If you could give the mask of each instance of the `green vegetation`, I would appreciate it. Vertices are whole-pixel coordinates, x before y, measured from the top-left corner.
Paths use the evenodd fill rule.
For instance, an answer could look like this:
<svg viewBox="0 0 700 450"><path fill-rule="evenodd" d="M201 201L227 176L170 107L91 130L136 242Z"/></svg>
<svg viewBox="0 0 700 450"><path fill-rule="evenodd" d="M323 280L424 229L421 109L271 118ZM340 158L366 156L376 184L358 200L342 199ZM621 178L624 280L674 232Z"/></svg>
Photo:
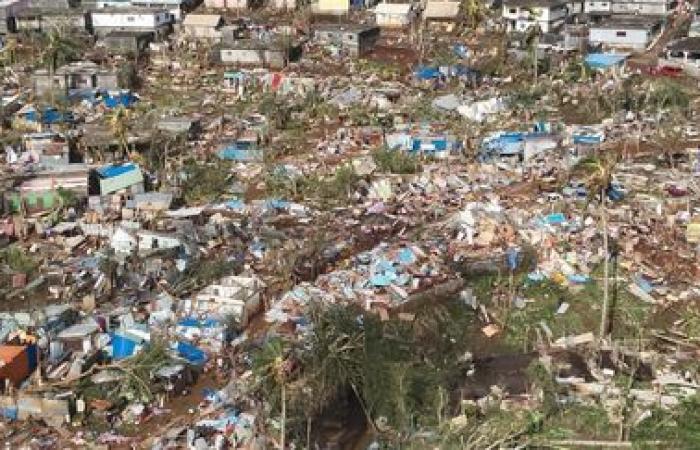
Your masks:
<svg viewBox="0 0 700 450"><path fill-rule="evenodd" d="M11 270L23 273L29 275L33 274L38 268L39 264L36 260L25 252L21 247L14 245L0 250L0 263L8 266Z"/></svg>
<svg viewBox="0 0 700 450"><path fill-rule="evenodd" d="M327 205L333 205L348 200L356 188L360 179L351 165L344 165L337 168L335 172L330 176L311 175L299 177L290 176L277 170L269 171L265 179L268 194L298 200L316 199Z"/></svg>
<svg viewBox="0 0 700 450"><path fill-rule="evenodd" d="M394 318L383 322L378 316L353 307L313 304L309 313L313 326L304 347L296 347L291 343L286 343L286 350L281 350L282 344L275 340L258 351L254 357L254 367L265 368L258 370L261 390L273 405L273 415L281 414L282 379L272 375L269 354L284 355L288 367L299 366L299 371L288 371L284 379L291 437L302 443L305 435L305 423L339 402L348 402L360 405L371 427L381 428L388 441L407 444L410 440L409 433L427 426L437 426L447 414L448 396L452 386L459 381L463 364L458 360L470 344L469 334L473 329L474 314L462 304L449 302L445 305L430 305L417 311L415 320L407 321Z"/></svg>
<svg viewBox="0 0 700 450"><path fill-rule="evenodd" d="M196 205L209 203L219 199L230 189L233 176L230 170L230 164L224 161L215 161L209 164L200 164L191 160L185 163L184 170L184 183L182 187L182 197L187 205Z"/></svg>
<svg viewBox="0 0 700 450"><path fill-rule="evenodd" d="M380 171L396 174L413 174L421 171L421 165L418 157L401 151L382 148L373 153L373 159Z"/></svg>
<svg viewBox="0 0 700 450"><path fill-rule="evenodd" d="M700 440L700 399L697 394L683 401L678 407L671 410L665 410L658 408L653 409L651 417L644 420L634 428L631 436L633 442L636 442L639 448L649 448L643 442L654 441L663 441L665 448L681 448L685 449L696 448Z"/></svg>

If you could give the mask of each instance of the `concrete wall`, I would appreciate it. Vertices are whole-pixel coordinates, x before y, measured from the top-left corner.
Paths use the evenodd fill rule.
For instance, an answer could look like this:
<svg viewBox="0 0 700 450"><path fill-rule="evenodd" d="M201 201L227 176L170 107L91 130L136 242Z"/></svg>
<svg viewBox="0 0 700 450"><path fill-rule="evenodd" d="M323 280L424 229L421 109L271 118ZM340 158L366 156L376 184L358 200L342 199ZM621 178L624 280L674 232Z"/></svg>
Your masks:
<svg viewBox="0 0 700 450"><path fill-rule="evenodd" d="M606 0L604 1L586 1L584 4L584 9L586 13L601 14L610 14L612 11L612 0Z"/></svg>
<svg viewBox="0 0 700 450"><path fill-rule="evenodd" d="M286 66L287 62L286 52L281 50L234 49L220 49L220 56L221 62L225 64L237 64L248 66L259 66L275 68L282 68Z"/></svg>
<svg viewBox="0 0 700 450"><path fill-rule="evenodd" d="M540 26L541 30L546 33L554 31L562 26L567 16L566 5L557 6L553 8L547 7L538 7L532 8L533 15L524 8L517 6L504 3L502 9L502 16L506 21L509 31L515 31L524 32L536 23Z"/></svg>
<svg viewBox="0 0 700 450"><path fill-rule="evenodd" d="M38 74L32 75L32 81L36 93L40 95L46 93L51 89L74 89L93 88L115 89L119 88L118 77L116 73L107 73L93 74L75 73L77 74L57 75L53 75L53 85L48 74Z"/></svg>
<svg viewBox="0 0 700 450"><path fill-rule="evenodd" d="M18 17L14 18L13 31L19 32L24 31L37 32L49 30L58 27L67 27L81 31L86 31L86 17L82 14L75 14L71 15L42 15L22 17Z"/></svg>
<svg viewBox="0 0 700 450"><path fill-rule="evenodd" d="M248 0L204 0L204 5L206 8L223 9L244 9L248 7Z"/></svg>
<svg viewBox="0 0 700 450"><path fill-rule="evenodd" d="M618 29L608 28L599 28L591 27L589 34L589 40L592 45L601 44L608 47L619 48L625 48L639 50L643 50L651 43L651 36L649 31L641 29L628 29L622 28Z"/></svg>
<svg viewBox="0 0 700 450"><path fill-rule="evenodd" d="M169 13L162 11L163 12L143 13L115 12L93 12L91 18L93 27L98 28L129 29L153 29L170 24L171 20Z"/></svg>

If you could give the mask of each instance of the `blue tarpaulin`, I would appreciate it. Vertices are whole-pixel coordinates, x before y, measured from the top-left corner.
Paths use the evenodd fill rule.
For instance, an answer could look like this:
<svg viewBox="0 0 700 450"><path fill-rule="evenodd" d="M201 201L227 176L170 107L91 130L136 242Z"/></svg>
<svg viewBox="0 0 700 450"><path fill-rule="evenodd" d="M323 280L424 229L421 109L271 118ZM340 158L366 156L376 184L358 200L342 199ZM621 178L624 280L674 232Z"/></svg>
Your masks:
<svg viewBox="0 0 700 450"><path fill-rule="evenodd" d="M243 148L238 144L233 144L222 149L217 153L220 159L244 162L255 161L261 161L263 158L263 150Z"/></svg>
<svg viewBox="0 0 700 450"><path fill-rule="evenodd" d="M507 249L506 254L506 260L509 270L513 271L517 268L520 252L519 248L512 247Z"/></svg>
<svg viewBox="0 0 700 450"><path fill-rule="evenodd" d="M566 218L564 214L562 213L553 213L551 214L550 214L545 217L545 221L547 224L554 225L562 224L566 222Z"/></svg>
<svg viewBox="0 0 700 450"><path fill-rule="evenodd" d="M123 106L128 108L138 101L138 98L130 92L126 91L126 92L115 93L113 96L108 93L104 93L103 96L105 106L110 109L115 108L119 106Z"/></svg>
<svg viewBox="0 0 700 450"><path fill-rule="evenodd" d="M185 318L184 318L178 322L178 326L191 327L198 327L200 322L196 319L191 317L187 317Z"/></svg>
<svg viewBox="0 0 700 450"><path fill-rule="evenodd" d="M33 372L36 368L38 363L37 352L37 348L36 344L32 344L27 346L27 353L29 368L29 373Z"/></svg>
<svg viewBox="0 0 700 450"><path fill-rule="evenodd" d="M122 175L137 169L136 165L132 163L117 165L111 165L103 167L97 170L99 175L104 178L110 178Z"/></svg>
<svg viewBox="0 0 700 450"><path fill-rule="evenodd" d="M242 201L238 199L232 199L234 200L227 201L225 204L227 208L235 210L240 210L244 209L245 205L246 204Z"/></svg>
<svg viewBox="0 0 700 450"><path fill-rule="evenodd" d="M587 66L591 68L598 69L607 69L620 64L624 62L628 55L626 54L600 53L592 53L587 55L584 61Z"/></svg>
<svg viewBox="0 0 700 450"><path fill-rule="evenodd" d="M179 355L184 358L189 362L195 365L203 365L207 360L207 356L202 350L195 346L191 344L181 341L177 343L177 351Z"/></svg>
<svg viewBox="0 0 700 450"><path fill-rule="evenodd" d="M590 279L590 277L586 275L582 274L572 274L567 277L570 282L580 284L587 283Z"/></svg>
<svg viewBox="0 0 700 450"><path fill-rule="evenodd" d="M453 47L453 51L458 57L463 58L468 58L469 56L469 50L465 45L461 44L455 44Z"/></svg>
<svg viewBox="0 0 700 450"><path fill-rule="evenodd" d="M414 70L414 76L419 79L424 80L439 78L441 74L438 68L435 67L419 66Z"/></svg>
<svg viewBox="0 0 700 450"><path fill-rule="evenodd" d="M112 356L114 360L119 360L123 359L128 358L134 355L137 344L135 341L123 335L119 334L112 334L111 338L112 348Z"/></svg>
<svg viewBox="0 0 700 450"><path fill-rule="evenodd" d="M290 202L286 201L287 200L275 199L268 199L265 203L265 207L271 209L286 209L290 206Z"/></svg>
<svg viewBox="0 0 700 450"><path fill-rule="evenodd" d="M39 122L41 119L41 123L49 125L63 122L68 123L72 122L74 119L71 112L62 113L53 108L45 108L41 114L35 110L30 110L24 113L23 115L25 119L30 122Z"/></svg>

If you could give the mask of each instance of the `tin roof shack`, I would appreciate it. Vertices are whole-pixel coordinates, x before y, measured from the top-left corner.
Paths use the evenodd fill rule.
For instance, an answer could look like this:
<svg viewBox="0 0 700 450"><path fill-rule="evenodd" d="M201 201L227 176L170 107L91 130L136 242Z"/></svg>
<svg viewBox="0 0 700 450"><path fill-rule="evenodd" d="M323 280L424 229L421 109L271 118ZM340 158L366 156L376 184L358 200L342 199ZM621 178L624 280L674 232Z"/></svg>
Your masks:
<svg viewBox="0 0 700 450"><path fill-rule="evenodd" d="M591 45L601 45L605 48L624 49L642 51L648 47L659 33L661 29L661 20L658 18L635 16L615 16L596 24L591 25L589 31L589 41Z"/></svg>
<svg viewBox="0 0 700 450"><path fill-rule="evenodd" d="M265 41L254 39L245 39L223 44L219 50L219 54L220 62L225 65L266 67L276 69L281 69L287 66L288 62L298 60L301 55L301 46L293 43L287 39L280 39Z"/></svg>
<svg viewBox="0 0 700 450"><path fill-rule="evenodd" d="M99 195L105 195L115 193L120 191L127 190L135 194L144 192L144 178L141 169L136 165L132 163L127 164L106 166L95 171L99 188Z"/></svg>
<svg viewBox="0 0 700 450"><path fill-rule="evenodd" d="M154 35L152 32L131 31L115 31L106 34L99 42L109 51L114 54L130 54L138 56L145 52L148 48L148 45L153 41Z"/></svg>
<svg viewBox="0 0 700 450"><path fill-rule="evenodd" d="M147 256L154 253L165 250L177 249L183 246L182 240L171 233L160 233L148 231L139 231L137 234L137 238L138 252L140 256Z"/></svg>
<svg viewBox="0 0 700 450"><path fill-rule="evenodd" d="M534 25L538 24L543 33L548 33L555 32L562 27L568 15L568 9L566 0L504 0L502 7L502 16L506 23L508 31L524 32Z"/></svg>
<svg viewBox="0 0 700 450"><path fill-rule="evenodd" d="M41 95L46 93L53 89L69 90L80 89L119 89L118 74L116 70L106 69L90 61L81 61L68 64L57 69L51 78L47 69L41 69L35 70L31 77L33 86L37 94Z"/></svg>
<svg viewBox="0 0 700 450"><path fill-rule="evenodd" d="M217 41L221 40L222 36L221 28L224 24L224 20L220 15L210 14L188 14L182 22L182 34L186 37L193 39L199 39Z"/></svg>
<svg viewBox="0 0 700 450"><path fill-rule="evenodd" d="M57 27L63 27L78 32L85 33L87 30L87 15L82 11L71 11L67 9L59 9L58 5L51 5L46 8L30 8L21 12L14 17L12 27L14 32L20 33L45 32Z"/></svg>
<svg viewBox="0 0 700 450"><path fill-rule="evenodd" d="M156 129L168 133L176 135L181 135L185 136L190 140L196 139L202 131L202 125L200 119L189 117L168 117L160 120L156 125Z"/></svg>
<svg viewBox="0 0 700 450"><path fill-rule="evenodd" d="M379 27L388 28L401 28L409 26L413 22L416 17L416 10L412 4L408 3L379 3L374 10L376 23Z"/></svg>
<svg viewBox="0 0 700 450"><path fill-rule="evenodd" d="M428 1L423 12L423 19L431 28L441 28L447 32L452 32L456 24L460 17L460 3L453 1Z"/></svg>
<svg viewBox="0 0 700 450"><path fill-rule="evenodd" d="M33 373L37 366L37 347L34 345L18 346L12 345L0 345L0 379L5 385L10 384L17 387Z"/></svg>
<svg viewBox="0 0 700 450"><path fill-rule="evenodd" d="M234 276L222 278L218 283L211 284L198 293L195 297L195 310L202 312L208 312L221 317L233 315L241 326L246 326L254 314L259 311L261 304L261 294L265 286L258 277Z"/></svg>
<svg viewBox="0 0 700 450"><path fill-rule="evenodd" d="M671 42L665 49L664 54L665 61L671 66L680 67L690 75L695 76L700 76L700 37L688 37Z"/></svg>
<svg viewBox="0 0 700 450"><path fill-rule="evenodd" d="M25 134L23 137L23 142L26 149L43 165L47 167L60 166L64 166L70 163L70 149L68 141L63 134L49 132L37 133Z"/></svg>
<svg viewBox="0 0 700 450"><path fill-rule="evenodd" d="M22 11L27 8L28 2L27 0L0 0L0 34L6 34L11 31L14 31L9 27L12 23L12 18L14 17Z"/></svg>
<svg viewBox="0 0 700 450"><path fill-rule="evenodd" d="M510 158L514 157L522 162L526 162L547 151L552 150L560 146L563 138L558 134L545 132L499 132L486 137L481 143L480 159L484 160L488 160L492 158Z"/></svg>
<svg viewBox="0 0 700 450"><path fill-rule="evenodd" d="M161 9L113 8L109 9L95 10L90 13L91 27L92 32L99 37L103 37L112 32L118 31L149 32L153 34L155 38L163 37L169 34L172 29L172 16L167 10Z"/></svg>
<svg viewBox="0 0 700 450"><path fill-rule="evenodd" d="M57 206L60 199L57 189L68 190L81 197L87 197L88 175L88 167L80 164L72 164L64 166L57 166L35 173L33 177L22 182L16 191L6 190L2 192L2 200L4 204L5 211L12 213L19 212L23 210L31 212L51 209Z"/></svg>
<svg viewBox="0 0 700 450"><path fill-rule="evenodd" d="M56 338L63 346L64 350L70 350L76 352L81 352L87 354L99 348L97 341L97 337L100 332L98 324L93 320L88 322L75 324L59 332Z"/></svg>
<svg viewBox="0 0 700 450"><path fill-rule="evenodd" d="M380 28L375 26L365 25L349 25L320 25L315 28L315 36L317 41L322 44L333 45L343 50L347 51L350 56L357 57L363 56L371 52L374 48L380 36Z"/></svg>

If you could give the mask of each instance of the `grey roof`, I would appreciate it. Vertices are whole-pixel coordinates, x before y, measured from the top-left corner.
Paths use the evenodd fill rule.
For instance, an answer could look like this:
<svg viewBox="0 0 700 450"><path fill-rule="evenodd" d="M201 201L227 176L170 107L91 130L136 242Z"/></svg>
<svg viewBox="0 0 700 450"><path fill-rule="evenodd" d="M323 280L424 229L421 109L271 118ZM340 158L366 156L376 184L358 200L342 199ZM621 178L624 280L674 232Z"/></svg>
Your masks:
<svg viewBox="0 0 700 450"><path fill-rule="evenodd" d="M568 1L564 0L503 0L503 5L507 7L549 7L566 5Z"/></svg>
<svg viewBox="0 0 700 450"><path fill-rule="evenodd" d="M700 37L687 37L671 42L666 48L667 50L672 51L681 51L696 52L700 52Z"/></svg>
<svg viewBox="0 0 700 450"><path fill-rule="evenodd" d="M621 28L634 29L649 29L660 24L662 19L651 16L613 16L597 24L593 24L589 27L592 29L596 28L603 29L617 29Z"/></svg>

